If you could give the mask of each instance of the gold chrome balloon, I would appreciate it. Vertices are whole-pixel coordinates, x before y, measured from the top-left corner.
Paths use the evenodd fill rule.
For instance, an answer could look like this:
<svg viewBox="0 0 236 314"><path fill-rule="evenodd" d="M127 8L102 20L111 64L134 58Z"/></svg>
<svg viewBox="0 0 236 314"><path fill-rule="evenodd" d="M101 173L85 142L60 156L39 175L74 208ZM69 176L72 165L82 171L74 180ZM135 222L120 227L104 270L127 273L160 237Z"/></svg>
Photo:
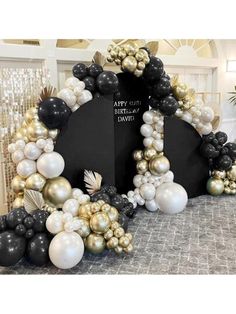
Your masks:
<svg viewBox="0 0 236 314"><path fill-rule="evenodd" d="M137 67L137 69L142 70L144 70L145 66L145 63L143 62L138 62Z"/></svg>
<svg viewBox="0 0 236 314"><path fill-rule="evenodd" d="M113 237L113 231L110 229L103 235L105 240L108 240Z"/></svg>
<svg viewBox="0 0 236 314"><path fill-rule="evenodd" d="M213 177L219 179L225 179L226 175L226 173L227 172L223 171L214 170L212 174Z"/></svg>
<svg viewBox="0 0 236 314"><path fill-rule="evenodd" d="M75 231L83 238L87 237L91 232L91 231L88 220L82 217L75 217L77 218L73 218L77 221L79 221L79 225L80 225L78 229Z"/></svg>
<svg viewBox="0 0 236 314"><path fill-rule="evenodd" d="M27 135L30 141L37 141L39 139L47 139L48 137L48 130L40 121L34 120L29 124L29 125L27 129Z"/></svg>
<svg viewBox="0 0 236 314"><path fill-rule="evenodd" d="M46 179L42 175L38 173L35 173L31 175L26 179L26 188L29 189L41 192L43 188L46 183Z"/></svg>
<svg viewBox="0 0 236 314"><path fill-rule="evenodd" d="M107 243L107 248L109 249L113 249L117 247L119 242L119 241L116 237L112 237L112 239L111 237Z"/></svg>
<svg viewBox="0 0 236 314"><path fill-rule="evenodd" d="M123 228L122 227L118 227L118 228L114 230L114 236L118 238L122 237L125 233Z"/></svg>
<svg viewBox="0 0 236 314"><path fill-rule="evenodd" d="M116 221L118 221L119 215L118 210L114 207L110 207L110 209L107 213L108 216L111 222Z"/></svg>
<svg viewBox="0 0 236 314"><path fill-rule="evenodd" d="M144 60L145 59L149 59L149 57L147 51L144 49L139 49L137 53L135 55L136 60L139 62Z"/></svg>
<svg viewBox="0 0 236 314"><path fill-rule="evenodd" d="M168 172L170 168L170 164L168 159L164 156L154 156L149 162L149 168L150 172L154 175L162 175Z"/></svg>
<svg viewBox="0 0 236 314"><path fill-rule="evenodd" d="M18 175L13 178L11 183L11 187L14 192L15 193L19 195L23 195L26 183L26 181Z"/></svg>
<svg viewBox="0 0 236 314"><path fill-rule="evenodd" d="M90 219L91 215L92 217L91 207L91 203L88 203L80 205L78 213L79 218L80 217L82 217L86 219Z"/></svg>
<svg viewBox="0 0 236 314"><path fill-rule="evenodd" d="M178 100L180 100L186 97L184 96L187 96L188 90L188 88L186 84L179 83L175 86L173 86L173 92L175 96L176 96Z"/></svg>
<svg viewBox="0 0 236 314"><path fill-rule="evenodd" d="M220 195L224 192L224 188L225 189L223 180L214 178L209 178L207 182L207 189L208 193L214 196L216 196Z"/></svg>
<svg viewBox="0 0 236 314"><path fill-rule="evenodd" d="M138 45L134 42L129 42L124 45L123 46L124 49L126 53L130 56L134 56L139 50L139 49Z"/></svg>
<svg viewBox="0 0 236 314"><path fill-rule="evenodd" d="M224 193L229 195L230 193L231 195L231 189L229 187L225 187L224 189Z"/></svg>
<svg viewBox="0 0 236 314"><path fill-rule="evenodd" d="M25 120L27 124L29 124L34 120L38 120L38 109L35 107L31 107L33 108L28 109L25 114Z"/></svg>
<svg viewBox="0 0 236 314"><path fill-rule="evenodd" d="M24 205L24 200L22 196L20 196L16 198L13 202L12 206L13 210L15 208L23 207Z"/></svg>
<svg viewBox="0 0 236 314"><path fill-rule="evenodd" d="M98 234L102 234L106 232L110 227L111 222L107 214L103 212L98 212L94 214L93 214L91 218L90 219L90 227L92 231Z"/></svg>
<svg viewBox="0 0 236 314"><path fill-rule="evenodd" d="M138 174L143 174L148 171L148 163L147 161L143 159L143 160L137 162L136 167Z"/></svg>
<svg viewBox="0 0 236 314"><path fill-rule="evenodd" d="M119 241L119 245L124 248L126 248L130 243L130 242L129 238L125 235L121 237L120 237Z"/></svg>
<svg viewBox="0 0 236 314"><path fill-rule="evenodd" d="M231 181L229 185L229 187L231 190L236 189L236 182L232 181Z"/></svg>
<svg viewBox="0 0 236 314"><path fill-rule="evenodd" d="M117 254L121 254L123 250L121 246L120 248L119 244L118 246L114 248L114 250Z"/></svg>
<svg viewBox="0 0 236 314"><path fill-rule="evenodd" d="M233 165L231 169L228 171L227 172L227 178L233 181L236 181L236 165Z"/></svg>
<svg viewBox="0 0 236 314"><path fill-rule="evenodd" d="M85 246L89 252L96 254L98 254L102 252L105 248L106 247L106 243L104 237L101 235L93 233L92 233L86 238L85 242Z"/></svg>
<svg viewBox="0 0 236 314"><path fill-rule="evenodd" d="M149 161L150 159L157 155L157 151L153 148L145 148L144 153L144 158Z"/></svg>
<svg viewBox="0 0 236 314"><path fill-rule="evenodd" d="M48 179L43 189L43 195L45 202L49 205L53 207L59 208L63 208L62 207L66 200L70 198L72 193L72 189L70 184L68 180L63 177L55 177L57 178Z"/></svg>
<svg viewBox="0 0 236 314"><path fill-rule="evenodd" d="M101 206L101 210L104 212L108 213L110 211L111 207L109 204L104 204Z"/></svg>
<svg viewBox="0 0 236 314"><path fill-rule="evenodd" d="M133 246L134 245L130 244L125 248L124 249L123 248L124 252L129 253L133 251Z"/></svg>
<svg viewBox="0 0 236 314"><path fill-rule="evenodd" d="M141 150L135 150L133 153L133 159L136 161L141 161L143 158L143 151Z"/></svg>
<svg viewBox="0 0 236 314"><path fill-rule="evenodd" d="M48 130L48 136L54 140L56 140L57 137L59 133L59 130L57 129L50 129L52 130Z"/></svg>
<svg viewBox="0 0 236 314"><path fill-rule="evenodd" d="M124 71L131 72L131 73L135 71L137 66L137 61L135 57L131 56L127 56L124 60L123 58L122 65L122 70Z"/></svg>

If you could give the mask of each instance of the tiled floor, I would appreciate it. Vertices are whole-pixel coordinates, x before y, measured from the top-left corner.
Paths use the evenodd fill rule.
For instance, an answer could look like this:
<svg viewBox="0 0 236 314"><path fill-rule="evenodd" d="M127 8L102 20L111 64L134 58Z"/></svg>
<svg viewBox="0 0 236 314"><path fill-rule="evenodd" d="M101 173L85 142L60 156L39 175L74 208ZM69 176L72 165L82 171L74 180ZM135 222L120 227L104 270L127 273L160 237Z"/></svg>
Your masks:
<svg viewBox="0 0 236 314"><path fill-rule="evenodd" d="M230 196L219 197L204 196L189 200L188 207L181 213L173 216L160 213L151 213L144 210L140 210L135 218L130 224L129 230L134 234L134 252L130 255L124 255L118 256L111 252L106 252L99 256L94 256L90 254L86 254L81 262L74 268L70 270L61 270L57 269L51 265L43 268L38 268L30 265L24 261L13 267L9 268L0 267L0 273L5 274L236 274L236 197Z"/></svg>

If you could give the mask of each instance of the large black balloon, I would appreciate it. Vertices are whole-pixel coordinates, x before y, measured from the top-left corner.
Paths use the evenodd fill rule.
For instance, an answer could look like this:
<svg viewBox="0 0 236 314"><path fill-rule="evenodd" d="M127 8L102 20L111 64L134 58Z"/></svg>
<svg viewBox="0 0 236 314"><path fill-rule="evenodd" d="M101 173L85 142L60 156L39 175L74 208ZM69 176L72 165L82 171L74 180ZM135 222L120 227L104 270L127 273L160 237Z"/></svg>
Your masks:
<svg viewBox="0 0 236 314"><path fill-rule="evenodd" d="M212 132L206 135L203 135L202 137L203 141L207 143L211 143L215 138L215 134Z"/></svg>
<svg viewBox="0 0 236 314"><path fill-rule="evenodd" d="M14 229L18 224L22 224L23 220L28 216L28 214L24 208L22 206L21 208L17 208L10 211L6 218L7 224L10 229Z"/></svg>
<svg viewBox="0 0 236 314"><path fill-rule="evenodd" d="M16 264L24 255L26 247L26 241L24 237L17 236L14 232L13 230L9 230L2 233L0 233L0 265L3 266L12 266Z"/></svg>
<svg viewBox="0 0 236 314"><path fill-rule="evenodd" d="M165 78L161 78L153 87L153 89L152 93L154 97L161 97L169 95L171 91L171 87L170 80L164 77Z"/></svg>
<svg viewBox="0 0 236 314"><path fill-rule="evenodd" d="M103 72L103 69L101 65L93 63L94 64L91 64L88 70L89 75L96 78L97 76Z"/></svg>
<svg viewBox="0 0 236 314"><path fill-rule="evenodd" d="M228 138L226 133L222 132L223 131L218 131L215 135L216 139L217 139L219 144L222 145L226 143Z"/></svg>
<svg viewBox="0 0 236 314"><path fill-rule="evenodd" d="M96 88L95 78L94 80L94 78L90 76L86 76L83 80L83 81L85 84L85 89L89 90L90 92L94 92Z"/></svg>
<svg viewBox="0 0 236 314"><path fill-rule="evenodd" d="M117 194L115 195L111 198L111 205L115 207L116 209L121 210L124 206L124 199L121 195Z"/></svg>
<svg viewBox="0 0 236 314"><path fill-rule="evenodd" d="M87 76L88 72L87 66L86 65L82 63L77 63L79 64L74 65L72 71L74 76L79 79L81 80Z"/></svg>
<svg viewBox="0 0 236 314"><path fill-rule="evenodd" d="M203 142L201 146L200 147L200 151L203 157L208 158L214 158L218 157L220 153L216 150L215 145L214 147L211 143Z"/></svg>
<svg viewBox="0 0 236 314"><path fill-rule="evenodd" d="M230 143L225 144L224 148L225 147L229 148L228 149L228 154L233 161L235 161L236 159L236 143L228 142Z"/></svg>
<svg viewBox="0 0 236 314"><path fill-rule="evenodd" d="M33 227L34 232L42 232L46 231L46 221L49 215L49 213L43 210L37 209L39 210L35 210L32 214L33 218L34 218L34 222Z"/></svg>
<svg viewBox="0 0 236 314"><path fill-rule="evenodd" d="M4 216L0 216L0 232L5 231L7 228L6 215L2 215Z"/></svg>
<svg viewBox="0 0 236 314"><path fill-rule="evenodd" d="M150 57L150 61L149 63L145 68L143 72L143 77L148 81L152 82L160 79L164 72L163 68L163 64L161 60L160 59L153 56Z"/></svg>
<svg viewBox="0 0 236 314"><path fill-rule="evenodd" d="M119 82L117 77L115 73L111 71L103 71L97 78L96 83L98 88L101 93L106 94L112 94L117 91L118 86Z"/></svg>
<svg viewBox="0 0 236 314"><path fill-rule="evenodd" d="M29 240L27 247L26 256L32 264L39 266L42 266L48 263L49 259L48 250L50 242L50 240L47 234L45 233L39 233L35 235L34 236L34 237Z"/></svg>
<svg viewBox="0 0 236 314"><path fill-rule="evenodd" d="M225 171L229 170L232 166L232 159L227 155L220 155L215 161L215 167L220 170L222 171L225 170Z"/></svg>
<svg viewBox="0 0 236 314"><path fill-rule="evenodd" d="M167 96L162 99L161 99L159 108L161 112L165 115L170 116L174 114L178 108L179 106L177 100L172 96Z"/></svg>

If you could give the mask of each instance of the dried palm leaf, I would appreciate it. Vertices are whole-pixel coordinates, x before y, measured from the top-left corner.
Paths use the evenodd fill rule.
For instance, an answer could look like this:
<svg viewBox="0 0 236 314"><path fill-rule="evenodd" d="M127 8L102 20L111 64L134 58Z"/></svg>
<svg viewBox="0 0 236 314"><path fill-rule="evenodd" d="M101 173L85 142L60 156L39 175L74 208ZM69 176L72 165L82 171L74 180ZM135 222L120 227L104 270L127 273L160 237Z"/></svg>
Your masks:
<svg viewBox="0 0 236 314"><path fill-rule="evenodd" d="M171 86L177 86L179 83L179 76L178 75L174 75L171 79Z"/></svg>
<svg viewBox="0 0 236 314"><path fill-rule="evenodd" d="M102 176L99 173L91 171L85 170L84 173L84 178L85 186L89 194L91 195L95 193L101 189Z"/></svg>
<svg viewBox="0 0 236 314"><path fill-rule="evenodd" d="M49 85L46 85L48 86L43 87L39 97L39 102L41 102L46 99L55 95L56 94L56 90L53 86Z"/></svg>
<svg viewBox="0 0 236 314"><path fill-rule="evenodd" d="M29 214L33 211L37 209L42 209L45 204L45 202L43 198L42 193L38 192L39 191L30 190L26 189L24 192L24 203L25 209Z"/></svg>
<svg viewBox="0 0 236 314"><path fill-rule="evenodd" d="M96 51L93 57L92 62L100 65L103 67L105 65L106 61L106 57L102 55L99 51Z"/></svg>
<svg viewBox="0 0 236 314"><path fill-rule="evenodd" d="M146 43L145 47L148 48L153 56L157 56L156 55L158 51L159 46L159 42L157 41L151 41L147 43Z"/></svg>

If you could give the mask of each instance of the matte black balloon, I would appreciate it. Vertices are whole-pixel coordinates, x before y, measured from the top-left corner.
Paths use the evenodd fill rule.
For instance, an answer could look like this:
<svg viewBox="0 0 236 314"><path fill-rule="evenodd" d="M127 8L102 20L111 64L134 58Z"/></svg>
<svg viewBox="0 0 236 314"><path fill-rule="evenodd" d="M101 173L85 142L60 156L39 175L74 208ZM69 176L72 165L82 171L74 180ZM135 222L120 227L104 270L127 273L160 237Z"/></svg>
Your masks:
<svg viewBox="0 0 236 314"><path fill-rule="evenodd" d="M225 170L225 171L229 170L232 166L232 159L227 155L222 155L218 157L215 161L215 167L220 170L222 171Z"/></svg>
<svg viewBox="0 0 236 314"><path fill-rule="evenodd" d="M74 65L72 71L74 76L79 79L81 80L87 76L88 72L87 66L86 65L82 63L77 63L79 64Z"/></svg>
<svg viewBox="0 0 236 314"><path fill-rule="evenodd" d="M26 247L26 241L24 237L21 237L15 234L13 230L9 230L4 232L0 234L0 265L3 266L12 266L16 264L24 255Z"/></svg>
<svg viewBox="0 0 236 314"><path fill-rule="evenodd" d="M124 197L123 199L124 205L125 206L129 204L130 203L128 199L129 198Z"/></svg>
<svg viewBox="0 0 236 314"><path fill-rule="evenodd" d="M24 208L23 207L21 208L17 208L10 211L6 218L7 224L9 228L14 229L18 224L22 224L23 221L26 216L28 216L28 214Z"/></svg>
<svg viewBox="0 0 236 314"><path fill-rule="evenodd" d="M100 191L101 192L96 193L91 196L91 201L94 202L99 201L97 200L102 200L106 203L110 204L110 199L109 195L104 192Z"/></svg>
<svg viewBox="0 0 236 314"><path fill-rule="evenodd" d="M160 100L156 99L152 97L149 99L148 100L148 105L152 107L154 109L158 109L160 105Z"/></svg>
<svg viewBox="0 0 236 314"><path fill-rule="evenodd" d="M225 144L225 147L229 148L228 149L228 155L230 156L233 161L235 161L236 159L236 143L228 142L230 143Z"/></svg>
<svg viewBox="0 0 236 314"><path fill-rule="evenodd" d="M161 78L153 87L153 91L152 92L154 97L161 97L169 95L171 92L171 85L169 79L165 78Z"/></svg>
<svg viewBox="0 0 236 314"><path fill-rule="evenodd" d="M161 100L159 108L162 113L168 116L170 116L174 114L178 108L179 106L177 101L174 97L170 96L167 96Z"/></svg>
<svg viewBox="0 0 236 314"><path fill-rule="evenodd" d="M49 213L43 210L37 209L39 210L35 210L32 214L33 219L34 217L34 223L33 228L34 232L42 232L46 231L46 221L49 215Z"/></svg>
<svg viewBox="0 0 236 314"><path fill-rule="evenodd" d="M148 81L155 81L160 79L160 78L163 74L164 73L163 68L163 64L161 60L160 59L153 56L152 57L151 55L149 64L147 65L146 66L143 72L143 77Z"/></svg>
<svg viewBox="0 0 236 314"><path fill-rule="evenodd" d="M26 256L32 264L39 266L42 266L48 263L49 261L48 249L49 249L50 240L47 234L45 233L39 233L35 235L34 236L34 237L29 240L27 247Z"/></svg>
<svg viewBox="0 0 236 314"><path fill-rule="evenodd" d="M215 136L218 141L220 145L222 145L226 143L228 138L226 133L220 131L216 133L215 132Z"/></svg>
<svg viewBox="0 0 236 314"><path fill-rule="evenodd" d="M28 239L32 238L33 237L35 233L33 229L28 229L25 234L25 238Z"/></svg>
<svg viewBox="0 0 236 314"><path fill-rule="evenodd" d="M15 234L19 236L23 236L26 232L26 227L22 224L20 224L16 226L15 230Z"/></svg>
<svg viewBox="0 0 236 314"><path fill-rule="evenodd" d="M83 81L85 84L85 89L89 90L90 92L94 92L96 88L95 79L93 77L89 76L88 76L84 78Z"/></svg>
<svg viewBox="0 0 236 314"><path fill-rule="evenodd" d="M127 231L128 227L129 218L125 215L122 213L120 213L119 216L118 221L123 229L125 230L125 233Z"/></svg>
<svg viewBox="0 0 236 314"><path fill-rule="evenodd" d="M210 143L202 143L202 145L200 147L200 151L202 156L206 158L215 158L219 156L219 151L216 150L215 146L214 146Z"/></svg>
<svg viewBox="0 0 236 314"><path fill-rule="evenodd" d="M96 84L100 92L104 94L112 94L117 91L118 85L119 84L118 79L115 73L111 71L104 71L97 77Z"/></svg>
<svg viewBox="0 0 236 314"><path fill-rule="evenodd" d="M111 199L111 205L115 207L116 209L121 210L124 206L124 200L122 196L118 194L114 195Z"/></svg>
<svg viewBox="0 0 236 314"><path fill-rule="evenodd" d="M6 215L2 215L4 216L0 216L0 232L5 231L7 228Z"/></svg>
<svg viewBox="0 0 236 314"><path fill-rule="evenodd" d="M223 146L220 151L220 154L223 155L228 155L229 151L229 149L225 146Z"/></svg>
<svg viewBox="0 0 236 314"><path fill-rule="evenodd" d="M24 226L28 229L32 228L34 223L34 218L30 215L26 217L23 222Z"/></svg>
<svg viewBox="0 0 236 314"><path fill-rule="evenodd" d="M95 78L104 71L103 70L103 69L101 65L94 63L92 64L91 64L88 70L89 75Z"/></svg>
<svg viewBox="0 0 236 314"><path fill-rule="evenodd" d="M219 141L215 138L211 141L211 144L215 146L216 148L219 144Z"/></svg>
<svg viewBox="0 0 236 314"><path fill-rule="evenodd" d="M40 121L44 123L49 129L60 129L67 123L69 118L71 114L71 110L70 109L62 99L55 97L49 97L41 102L39 105L38 110L38 114Z"/></svg>
<svg viewBox="0 0 236 314"><path fill-rule="evenodd" d="M162 77L167 79L170 80L170 76L165 72L164 72Z"/></svg>
<svg viewBox="0 0 236 314"><path fill-rule="evenodd" d="M215 140L215 134L212 132L207 135L203 135L202 139L203 139L204 142L211 143L214 138Z"/></svg>

